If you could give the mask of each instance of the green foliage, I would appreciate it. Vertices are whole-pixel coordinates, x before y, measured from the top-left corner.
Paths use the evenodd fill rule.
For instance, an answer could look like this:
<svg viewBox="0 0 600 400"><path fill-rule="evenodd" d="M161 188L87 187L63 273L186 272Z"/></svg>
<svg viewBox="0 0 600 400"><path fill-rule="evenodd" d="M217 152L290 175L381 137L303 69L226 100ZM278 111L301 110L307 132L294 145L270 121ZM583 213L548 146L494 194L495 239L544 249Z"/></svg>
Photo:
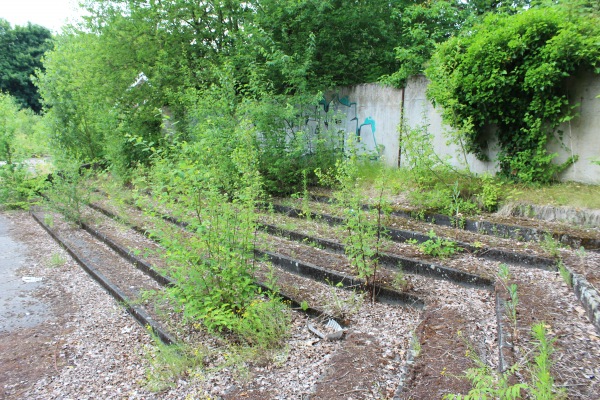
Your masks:
<svg viewBox="0 0 600 400"><path fill-rule="evenodd" d="M254 211L239 204L232 204L226 196L210 189L199 191L197 187L195 192L181 193L180 201L195 203L195 207L188 209L195 211L196 215L189 228L197 233L191 237L172 236L170 232L161 231L156 233L167 250L167 258L173 266L171 273L178 285L170 291L183 307L186 317L192 320L202 320L208 329L218 331L224 328L233 330L237 314L243 313L256 296L257 290L254 284L252 267L253 253L253 241L255 229Z"/></svg>
<svg viewBox="0 0 600 400"><path fill-rule="evenodd" d="M49 266L53 268L60 267L64 265L66 262L68 260L59 253L52 253L51 257L49 261Z"/></svg>
<svg viewBox="0 0 600 400"><path fill-rule="evenodd" d="M413 181L417 186L417 190L410 191L411 202L423 209L439 211L460 220L463 216L472 214L477 211L477 205L474 200L481 188L470 173L459 171L450 165L449 161L440 158L434 151L432 134L428 131L428 125L421 125L413 128L401 127L401 145L403 149L403 167L408 169Z"/></svg>
<svg viewBox="0 0 600 400"><path fill-rule="evenodd" d="M560 258L560 250L562 246L560 242L554 238L551 234L545 234L543 238L540 242L540 247L550 254L550 256L556 258Z"/></svg>
<svg viewBox="0 0 600 400"><path fill-rule="evenodd" d="M270 298L265 300L261 299L254 300L244 311L240 318L236 319L237 324L233 329L245 343L251 346L262 349L269 349L280 347L285 339L289 337L291 322L291 315L290 311L284 303L278 298Z"/></svg>
<svg viewBox="0 0 600 400"><path fill-rule="evenodd" d="M157 337L153 336L153 346L145 352L147 367L145 372L148 390L155 392L160 392L177 385L177 381L185 376L199 376L203 368L204 358L210 354L210 349L201 347L195 348L183 345L164 345Z"/></svg>
<svg viewBox="0 0 600 400"><path fill-rule="evenodd" d="M367 287L371 292L371 300L375 301L375 282L377 278L378 260L382 236L382 217L387 210L384 200L384 174L380 175L378 186L379 197L375 207L377 213L374 217L362 207L363 201L360 189L359 168L360 160L355 148L350 144L350 154L344 159L336 161L336 167L325 173L320 170L316 171L322 183L335 188L334 196L343 210L345 223L341 228L344 232L343 240L345 247L345 252L360 278L365 279Z"/></svg>
<svg viewBox="0 0 600 400"><path fill-rule="evenodd" d="M425 254L435 257L444 259L449 257L457 253L461 249L456 246L456 243L450 240L441 238L437 236L433 230L430 230L428 234L430 239L418 244L419 249Z"/></svg>
<svg viewBox="0 0 600 400"><path fill-rule="evenodd" d="M573 276L572 274L562 261L563 260L559 260L557 264L557 268L560 274L564 281L568 286L572 288L573 286Z"/></svg>
<svg viewBox="0 0 600 400"><path fill-rule="evenodd" d="M497 180L493 178L490 174L485 174L481 177L482 189L481 193L479 197L482 204L484 210L490 212L496 211L498 207L499 201L501 197L502 188L502 184Z"/></svg>
<svg viewBox="0 0 600 400"><path fill-rule="evenodd" d="M517 363L501 373L494 370L480 359L470 345L467 354L475 362L476 366L467 370L465 376L472 384L472 388L467 395L446 394L443 399L468 400L480 400L491 399L510 400L524 398L555 400L566 398L564 388L558 389L554 387L554 381L550 371L551 365L550 357L553 352L552 341L547 338L547 332L543 323L537 323L531 329L533 339L537 342L534 351L533 362L528 361L531 382L518 382L517 377L523 375L519 373L523 368L523 364Z"/></svg>
<svg viewBox="0 0 600 400"><path fill-rule="evenodd" d="M19 128L19 110L15 100L12 96L0 92L0 160L4 161L8 164L13 164L15 153L17 152L15 140L17 132Z"/></svg>
<svg viewBox="0 0 600 400"><path fill-rule="evenodd" d="M257 146L259 153L259 168L264 178L266 191L278 195L284 195L296 192L305 185L317 184L317 178L313 171L317 168L326 170L334 166L335 162L342 157L344 134L336 124L326 122L324 114L317 107L320 96L294 95L296 96L274 96L268 99L245 103L243 110L260 134L257 138Z"/></svg>
<svg viewBox="0 0 600 400"><path fill-rule="evenodd" d="M383 82L397 86L404 86L408 77L423 72L424 66L430 58L437 44L443 42L459 31L461 27L468 24L471 13L464 3L448 0L438 0L434 1L412 3L394 16L401 24L401 33L398 38L399 44L394 50L396 58L400 64L400 68L392 74L382 77Z"/></svg>
<svg viewBox="0 0 600 400"><path fill-rule="evenodd" d="M29 209L30 206L39 200L39 192L46 187L45 176L39 175L30 171L30 167L23 163L14 164L0 165L0 204L10 209Z"/></svg>
<svg viewBox="0 0 600 400"><path fill-rule="evenodd" d="M38 192L44 185L45 177L40 174L31 166L25 162L33 150L38 148L35 144L37 140L36 133L39 116L35 115L29 110L20 110L15 99L9 95L0 93L0 203L9 208L22 208L27 209L32 201L37 198Z"/></svg>
<svg viewBox="0 0 600 400"><path fill-rule="evenodd" d="M394 278L392 282L392 287L400 291L404 291L408 290L411 286L410 280L407 277L404 272L401 265L399 265L398 269L394 276Z"/></svg>
<svg viewBox="0 0 600 400"><path fill-rule="evenodd" d="M308 78L309 89L323 90L329 87L376 81L381 75L392 73L399 65L394 59L393 50L401 34L400 29L401 19L396 17L404 7L404 1L377 1L346 3L340 0L310 0L294 1L269 0L260 2L255 18L257 28L265 32L274 47L278 49L287 57L293 60L296 56L304 56L306 64L305 74ZM308 47L314 48L310 54L305 53Z"/></svg>
<svg viewBox="0 0 600 400"><path fill-rule="evenodd" d="M532 380L532 384L529 385L529 390L532 398L542 400L546 400L566 398L565 389L563 388L557 390L554 386L554 380L551 374L551 367L552 363L550 358L555 349L552 347L553 340L548 340L546 328L543 323L537 323L532 328L532 336L537 342L537 353L534 358L534 361L530 367Z"/></svg>
<svg viewBox="0 0 600 400"><path fill-rule="evenodd" d="M406 2L403 7L392 10L394 20L400 25L400 32L395 49L396 58L400 65L399 69L392 74L382 77L383 82L397 86L404 86L409 75L422 74L437 46L463 30L468 29L486 13L513 13L523 8L530 1L513 1L509 3L485 0L479 1L434 0L432 1Z"/></svg>
<svg viewBox="0 0 600 400"><path fill-rule="evenodd" d="M229 331L237 335L240 341L249 345L270 348L280 345L289 329L290 318L286 309L277 298L262 299L254 281L255 262L254 257L254 243L256 235L256 207L261 195L261 178L257 171L258 160L253 140L253 131L247 127L238 127L234 131L235 137L229 138L228 143L211 142L222 147L214 149L216 155L221 150L221 155L213 160L202 158L200 145L207 142L199 141L194 144L180 143L176 149L180 150L157 155L150 176L150 186L159 205L172 211L175 216L189 223L188 229L192 234L163 227L154 233L166 249L165 256L172 269L168 272L178 284L168 291L180 306L187 320L200 321L209 330L215 332ZM233 176L227 183L220 180L231 172Z"/></svg>
<svg viewBox="0 0 600 400"><path fill-rule="evenodd" d="M574 117L575 111L564 88L565 79L584 69L600 68L600 29L593 17L568 12L560 6L533 7L515 15L488 15L483 21L441 45L432 58L427 74L432 81L427 93L436 104L442 105L444 121L462 132L466 150L484 160L488 158L486 151L492 125L501 150L497 159L502 173L512 179L525 182L548 182L558 173L577 160L571 159L561 166L551 163L555 155L547 152L547 143L556 134L560 140L559 124Z"/></svg>
<svg viewBox="0 0 600 400"><path fill-rule="evenodd" d="M7 94L0 93L0 161L4 161L8 164L20 162L27 158L41 156L47 154L47 145L43 131L44 127L42 118L28 109L20 109L15 98Z"/></svg>
<svg viewBox="0 0 600 400"><path fill-rule="evenodd" d="M265 188L271 194L288 194L298 190L302 181L302 171L307 171L310 185L317 181L312 172L316 167L329 168L342 153L343 139L334 118L323 116L320 92L336 85L373 81L382 74L392 72L397 66L392 51L397 35L397 21L389 10L403 7L403 2L372 2L348 5L338 1L239 1L200 3L178 0L154 2L150 8L142 1L109 0L85 2L90 15L81 30L71 28L58 38L56 50L45 56L46 73L40 77L39 84L47 108L54 148L71 156L86 160L107 159L113 171L126 180L131 170L139 164L148 165L157 152L168 151L176 142L200 143L202 149L223 149L216 141L231 145L231 132L243 121L253 126ZM215 154L221 160L231 152Z"/></svg>
<svg viewBox="0 0 600 400"><path fill-rule="evenodd" d="M83 220L83 212L90 200L90 195L91 189L84 183L89 177L91 173L89 170L81 170L79 162L75 161L59 161L56 166L58 171L52 175L52 180L51 184L45 192L48 202L49 207L53 210L63 215L65 220L79 225Z"/></svg>
<svg viewBox="0 0 600 400"><path fill-rule="evenodd" d="M45 117L52 147L56 153L64 157L69 157L87 161L98 159L104 157L104 136L109 127L103 124L104 116L110 115L109 109L114 104L106 104L99 91L107 90L106 85L101 82L108 80L101 75L95 59L96 53L100 51L99 39L93 35L79 34L81 35L65 35L57 39L55 49L45 56L44 63L46 70L36 82L48 110Z"/></svg>
<svg viewBox="0 0 600 400"><path fill-rule="evenodd" d="M509 400L520 399L522 390L527 389L527 385L523 383L511 384L511 377L520 369L520 365L516 364L500 375L488 365L476 358L477 367L468 369L464 376L471 382L473 387L467 395L463 395L449 394L444 396L444 399L451 400L490 400L494 399Z"/></svg>
<svg viewBox="0 0 600 400"><path fill-rule="evenodd" d="M40 96L31 78L35 71L42 68L42 57L44 53L52 48L51 33L47 28L29 23L25 26L18 26L12 27L5 19L0 19L0 91L10 93L17 101L19 107L29 108L38 114L41 110Z"/></svg>

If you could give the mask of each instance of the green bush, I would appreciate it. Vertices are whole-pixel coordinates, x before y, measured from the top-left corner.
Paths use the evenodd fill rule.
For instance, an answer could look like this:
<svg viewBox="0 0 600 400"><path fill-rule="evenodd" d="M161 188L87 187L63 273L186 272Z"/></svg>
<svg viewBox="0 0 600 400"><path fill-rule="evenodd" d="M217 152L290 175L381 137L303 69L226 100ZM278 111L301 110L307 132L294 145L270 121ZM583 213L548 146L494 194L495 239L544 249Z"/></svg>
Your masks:
<svg viewBox="0 0 600 400"><path fill-rule="evenodd" d="M450 240L437 237L437 236L433 230L430 230L428 234L429 239L417 245L424 254L439 258L447 258L455 254L461 250L461 249L457 247L456 243ZM416 241L411 243L416 244Z"/></svg>
<svg viewBox="0 0 600 400"><path fill-rule="evenodd" d="M92 171L80 169L80 163L76 160L71 160L67 161L60 161L57 165L57 172L52 174L52 181L45 193L47 197L49 207L53 210L63 215L64 219L72 223L79 224L83 221L83 212L90 200L91 190L85 183L91 175Z"/></svg>
<svg viewBox="0 0 600 400"><path fill-rule="evenodd" d="M29 172L27 165L20 163L16 164L4 165L0 166L0 204L10 209L28 209L31 204L39 198L39 192L46 187L46 177Z"/></svg>
<svg viewBox="0 0 600 400"><path fill-rule="evenodd" d="M31 171L25 159L40 151L43 146L39 132L40 117L34 114L29 110L20 110L14 97L0 92L0 203L9 208L28 208L32 200L37 197L39 190L43 187L45 178L35 171Z"/></svg>
<svg viewBox="0 0 600 400"><path fill-rule="evenodd" d="M560 140L559 125L576 116L575 108L569 101L564 80L585 69L597 71L600 66L600 27L594 15L570 12L560 5L532 7L515 15L499 14L489 15L480 23L439 46L426 73L431 80L427 93L435 104L443 107L443 120L460 132L466 149L483 160L489 159L486 152L490 127L494 127L499 146L498 162L503 175L522 182L548 182L577 159L573 158L560 166L551 162L557 154L548 153L547 146L553 136Z"/></svg>

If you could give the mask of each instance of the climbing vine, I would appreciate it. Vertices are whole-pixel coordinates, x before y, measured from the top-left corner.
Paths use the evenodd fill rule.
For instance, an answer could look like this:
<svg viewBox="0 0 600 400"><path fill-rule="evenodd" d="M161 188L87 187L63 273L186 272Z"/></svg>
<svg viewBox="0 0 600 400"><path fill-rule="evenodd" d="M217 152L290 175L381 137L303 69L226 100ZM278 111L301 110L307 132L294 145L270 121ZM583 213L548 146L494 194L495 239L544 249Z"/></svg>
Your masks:
<svg viewBox="0 0 600 400"><path fill-rule="evenodd" d="M551 162L557 155L549 152L547 146L552 138L561 139L560 124L576 116L577 107L570 102L564 80L585 70L600 72L600 27L593 15L575 13L563 6L533 8L515 15L499 14L489 15L479 24L439 46L426 73L432 81L427 93L436 105L442 106L444 120L462 134L468 151L485 160L490 159L487 150L490 133L495 131L499 146L498 162L502 174L521 182L547 182L575 161L575 157L560 165Z"/></svg>

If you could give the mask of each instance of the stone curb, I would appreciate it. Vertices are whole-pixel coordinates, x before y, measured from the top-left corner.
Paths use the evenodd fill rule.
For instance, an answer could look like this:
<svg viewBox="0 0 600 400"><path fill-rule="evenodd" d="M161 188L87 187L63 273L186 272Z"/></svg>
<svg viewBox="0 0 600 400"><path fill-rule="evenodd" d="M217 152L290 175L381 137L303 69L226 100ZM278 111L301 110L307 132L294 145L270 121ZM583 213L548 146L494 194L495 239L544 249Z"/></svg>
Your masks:
<svg viewBox="0 0 600 400"><path fill-rule="evenodd" d="M404 272L427 276L448 281L469 287L477 287L490 289L493 285L493 281L478 275L468 273L448 267L409 258L403 257L393 254L382 252L379 259L382 265L388 268L397 270L400 263ZM269 224L261 224L260 227L270 234L285 237L298 242L309 242L343 255L346 247L342 244L331 240L319 238L288 230Z"/></svg>
<svg viewBox="0 0 600 400"><path fill-rule="evenodd" d="M257 257L267 257L269 261L292 273L323 282L329 282L333 284L341 284L343 288L350 289L359 287L364 289L366 283L364 280L355 278L352 276L340 273L323 268L316 265L304 262L279 254L265 251L255 250ZM394 290L390 288L378 285L375 285L376 293L376 299L381 303L400 304L413 307L420 309L424 308L425 303L422 299L416 296Z"/></svg>
<svg viewBox="0 0 600 400"><path fill-rule="evenodd" d="M587 250L596 251L600 250L600 239L581 237L558 231L547 231L534 228L495 222L465 218L459 219L445 215L436 213L424 213L415 218L415 211L397 210L393 210L391 214L402 218L431 223L440 226L452 227L476 233L504 238L509 238L524 241L539 241L544 239L548 235L562 243L566 244L574 248L583 247ZM311 199L318 202L326 203L330 203L336 200L326 196L316 195L311 195ZM519 212L513 213L526 218L528 216L520 211L523 207L516 207ZM367 210L372 209L373 206L366 204L361 207ZM537 218L541 220L547 220L543 218Z"/></svg>
<svg viewBox="0 0 600 400"><path fill-rule="evenodd" d="M595 327L599 334L600 332L600 296L595 288L581 275L573 272L567 268L571 279L574 293L583 306L591 322Z"/></svg>
<svg viewBox="0 0 600 400"><path fill-rule="evenodd" d="M449 239L453 241L457 246L479 257L490 260L517 264L524 266L550 270L556 270L556 261L548 258L488 247L477 247L470 244ZM392 240L401 243L405 242L409 240L414 240L418 243L422 243L431 240L429 236L418 232L389 228L385 228L386 232ZM279 213L287 215L294 218L300 218L302 214L301 210L292 207L280 205L273 205L273 210ZM311 218L321 219L332 226L344 223L342 218L333 216L326 214L311 213Z"/></svg>

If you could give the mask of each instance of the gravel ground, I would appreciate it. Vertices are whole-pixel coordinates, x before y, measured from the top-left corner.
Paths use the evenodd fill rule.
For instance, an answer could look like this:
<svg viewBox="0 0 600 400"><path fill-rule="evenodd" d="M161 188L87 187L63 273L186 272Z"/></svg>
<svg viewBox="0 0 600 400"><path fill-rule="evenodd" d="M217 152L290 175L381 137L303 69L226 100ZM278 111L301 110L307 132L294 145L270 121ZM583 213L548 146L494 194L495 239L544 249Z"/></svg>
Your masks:
<svg viewBox="0 0 600 400"><path fill-rule="evenodd" d="M25 382L3 382L5 399L124 399L213 399L304 399L315 393L330 393L327 383L335 377L337 387L357 398L379 398L392 395L399 381L399 371L406 361L413 337L423 313L415 309L386 305L365 305L353 319L345 341L329 342L320 340L306 330L306 318L301 312L293 312L291 337L284 349L273 356L277 362L257 362L236 367L228 363L218 340L205 334L195 333L204 339L202 351L208 352L203 365L190 375L182 376L158 394L148 389L147 373L151 367L151 358L156 355L151 339L141 327L53 241L26 212L3 213L10 220L12 236L27 247L27 265L18 272L24 276L42 277L44 284L35 295L51 306L52 316L37 328L38 340L23 348L23 360L42 352L46 355L36 362L48 364ZM591 399L597 394L598 335L581 312L581 308L556 273L516 267L513 271L530 296L522 295L523 319L533 309L543 316L551 328L550 337L557 339L558 373L574 398ZM414 292L428 300L429 326L421 322L424 339L439 331L449 339L447 346L461 345L454 328L463 329L474 343L480 343L491 365L498 365L493 292L468 289L446 282L410 276ZM342 357L350 349L364 356L364 365L373 351L374 371L386 367L377 384L358 392L353 388L361 372L351 369L352 359ZM440 353L429 353L431 358L423 367L434 371L430 375L439 381L437 388L447 390L444 364L439 358L449 353L448 364L465 350L445 346ZM498 264L464 254L448 262L458 268L461 264L479 264L482 272L492 275ZM133 243L142 239L123 229L119 235ZM598 266L595 256L587 255L584 260ZM21 331L10 333L13 341L19 341ZM11 367L0 358L0 371ZM335 368L344 368L349 372L336 375ZM430 380L423 390L430 390L436 380ZM412 389L418 389L418 382L413 380ZM522 325L531 326L529 320Z"/></svg>
<svg viewBox="0 0 600 400"><path fill-rule="evenodd" d="M212 356L203 370L192 376L186 376L178 380L173 387L158 393L148 391L146 375L152 353L151 337L97 284L26 213L10 213L6 215L14 226L15 238L28 248L28 266L21 274L40 277L45 281L44 292L36 295L56 300L52 306L55 313L52 338L45 345L54 354L45 360L51 364L37 379L32 379L26 390L7 392L7 399L118 399L141 399L224 398L249 397L254 393L260 398L306 398L314 389L315 384L328 373L329 361L339 351L344 351L345 341L333 342L320 340L306 330L306 318L302 313L294 312L291 339L284 350L277 355L278 363L248 365L246 372L223 366L222 355ZM400 368L405 362L413 332L419 322L419 310L381 304L374 307L366 304L353 321L353 328L346 333L354 338L374 336L379 348L384 349L380 355L388 365L380 384L387 393L394 393ZM364 398L377 398L379 386ZM33 347L28 350L34 353L40 349ZM57 299L69 299L68 305Z"/></svg>

